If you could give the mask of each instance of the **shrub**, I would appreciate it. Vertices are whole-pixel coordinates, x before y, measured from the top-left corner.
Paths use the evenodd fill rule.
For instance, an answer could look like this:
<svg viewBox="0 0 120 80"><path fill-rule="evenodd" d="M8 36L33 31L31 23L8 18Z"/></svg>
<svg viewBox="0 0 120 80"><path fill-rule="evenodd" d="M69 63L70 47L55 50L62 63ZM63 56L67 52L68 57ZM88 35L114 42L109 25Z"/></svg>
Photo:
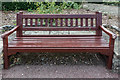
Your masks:
<svg viewBox="0 0 120 80"><path fill-rule="evenodd" d="M65 9L80 9L81 5L81 3L73 2L40 2L42 3L36 2L38 3L35 3L37 7L37 11L41 14L46 14L47 13L51 14L55 14L60 12Z"/></svg>
<svg viewBox="0 0 120 80"><path fill-rule="evenodd" d="M11 11L20 10L26 10L30 9L35 10L37 8L35 4L35 2L2 2L2 10L8 10L6 11L13 10Z"/></svg>
<svg viewBox="0 0 120 80"><path fill-rule="evenodd" d="M74 8L75 9L79 9L80 7L81 2L2 2L2 10L8 10L6 11L13 10L11 11L20 10L28 10L29 11L36 10L36 9L40 11L40 13L47 13L45 12L51 13L56 13L64 9L70 9ZM41 11L44 10L46 11ZM55 12L54 11L55 9Z"/></svg>

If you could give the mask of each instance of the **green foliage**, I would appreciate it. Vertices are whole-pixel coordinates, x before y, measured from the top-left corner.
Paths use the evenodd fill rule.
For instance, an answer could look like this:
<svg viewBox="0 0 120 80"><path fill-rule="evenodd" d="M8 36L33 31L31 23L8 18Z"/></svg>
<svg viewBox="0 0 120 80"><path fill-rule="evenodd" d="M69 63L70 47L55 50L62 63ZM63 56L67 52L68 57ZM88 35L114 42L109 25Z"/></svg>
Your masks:
<svg viewBox="0 0 120 80"><path fill-rule="evenodd" d="M20 10L26 10L30 9L35 10L37 8L35 4L35 2L2 2L2 10L8 10L6 11L13 10L11 11Z"/></svg>
<svg viewBox="0 0 120 80"><path fill-rule="evenodd" d="M37 10L39 13L40 14L47 14L47 13L51 14L55 14L61 12L63 11L61 10L68 9L80 9L81 5L81 3L73 2L39 2L41 3L37 2L36 4L37 8Z"/></svg>
<svg viewBox="0 0 120 80"><path fill-rule="evenodd" d="M33 12L33 10L32 9L28 9L28 12Z"/></svg>
<svg viewBox="0 0 120 80"><path fill-rule="evenodd" d="M63 10L64 9L79 9L81 5L81 2L3 2L2 5L2 10L6 10L6 11L10 10L14 11L19 10L29 10L27 11L32 12L34 10L40 11L38 12L41 13L57 13Z"/></svg>
<svg viewBox="0 0 120 80"><path fill-rule="evenodd" d="M112 19L111 15L110 17L109 15L108 19Z"/></svg>
<svg viewBox="0 0 120 80"><path fill-rule="evenodd" d="M64 9L78 9L82 8L81 4L83 3L81 2L74 2L70 1L72 2L2 2L2 10L7 10L5 11L13 10L11 11L20 10L28 10L30 12L33 10L39 9L37 10L41 9L41 10L45 9L45 11L40 11L40 13L47 13L45 12L52 13L56 13L62 11ZM120 6L120 2L88 2L91 3L103 4L108 5L115 5Z"/></svg>
<svg viewBox="0 0 120 80"><path fill-rule="evenodd" d="M76 3L74 3L73 6L74 9L80 9L80 6Z"/></svg>
<svg viewBox="0 0 120 80"><path fill-rule="evenodd" d="M15 13L19 12L19 10L15 10Z"/></svg>
<svg viewBox="0 0 120 80"><path fill-rule="evenodd" d="M62 10L67 9L72 9L72 8L76 9L80 9L80 5L81 6L79 3L71 2L39 2L41 3L37 2L36 4L37 8L37 10L36 8L37 13L42 14L56 14L62 12ZM53 27L55 24L54 22L55 22L53 19ZM46 21L43 21L43 23L44 25ZM48 21L49 22L50 22L49 18Z"/></svg>
<svg viewBox="0 0 120 80"><path fill-rule="evenodd" d="M5 31L3 28L2 30L0 30L1 31L2 31L3 34Z"/></svg>
<svg viewBox="0 0 120 80"><path fill-rule="evenodd" d="M59 13L57 12L61 11L59 6L54 3L56 2L48 2L44 3L43 2L39 3L36 3L37 7L38 7L37 10L39 13L40 14L48 14L46 13L52 14L50 13L54 14Z"/></svg>

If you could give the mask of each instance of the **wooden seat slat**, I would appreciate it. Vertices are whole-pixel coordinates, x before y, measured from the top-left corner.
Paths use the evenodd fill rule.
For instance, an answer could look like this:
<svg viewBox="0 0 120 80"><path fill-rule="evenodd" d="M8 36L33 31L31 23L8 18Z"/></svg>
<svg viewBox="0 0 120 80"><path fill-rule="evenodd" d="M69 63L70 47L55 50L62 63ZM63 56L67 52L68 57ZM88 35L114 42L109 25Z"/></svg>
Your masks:
<svg viewBox="0 0 120 80"><path fill-rule="evenodd" d="M101 42L105 42L107 41L101 38L95 38L97 39L91 38L92 39L88 38L89 39L85 38L17 38L12 41L54 41L52 40L61 41L92 41Z"/></svg>
<svg viewBox="0 0 120 80"><path fill-rule="evenodd" d="M70 43L72 44L68 43L69 44L65 43L54 43L52 44L48 43L50 44L46 43L40 43L42 44L34 43L30 44L32 45L28 44L30 45L22 44L10 45L7 47L18 48L25 48L23 47L27 48L32 47L30 48L35 48L40 47L38 48L42 47L40 48L46 48L44 47L49 48L55 48L53 47L66 48L64 47L69 48L86 48L84 47L89 48L106 48L104 47L108 48L109 46L109 44L92 44L88 43L90 44L87 43L87 45L83 44L84 43L80 44L74 44Z"/></svg>
<svg viewBox="0 0 120 80"><path fill-rule="evenodd" d="M100 36L90 36L88 37L31 37L33 38L29 37L17 37L14 39L56 39L54 38L61 39L95 39L104 38Z"/></svg>
<svg viewBox="0 0 120 80"><path fill-rule="evenodd" d="M23 35L23 37L52 37L50 38L55 37L84 37L87 36L85 37L92 36L97 36L95 35Z"/></svg>
<svg viewBox="0 0 120 80"><path fill-rule="evenodd" d="M36 41L40 40L45 41L43 40L48 41L55 40L59 41L57 40L62 41L67 41L65 40L74 41L99 41L97 42L101 41L106 42L106 40L105 40L101 37L51 37L53 38L49 37L18 37L13 40L15 41L22 41L20 40L25 41L33 41L38 40Z"/></svg>
<svg viewBox="0 0 120 80"><path fill-rule="evenodd" d="M41 41L45 40L46 41L50 41L54 40L58 41L63 40L61 41L65 40L63 41L68 40L68 39L59 39L61 40L55 39L15 39L12 41L37 41L41 40ZM69 39L69 40L70 41L75 41L73 40L78 41L97 41L95 42L99 41L106 42L104 39L98 40L100 39L89 39L91 40L87 39L75 39L77 40L73 39Z"/></svg>
<svg viewBox="0 0 120 80"><path fill-rule="evenodd" d="M47 40L43 39L45 40L35 40L37 41L33 40L20 40L16 41L18 40L10 42L11 43L27 43L25 42L29 43L33 43L31 42L38 43L45 43L43 42L48 43L53 43L51 42L60 43L76 43L74 42L79 43L85 42L88 43L106 43L106 42L99 40L94 41L90 40L91 41L87 40L65 40L67 41L63 40L62 41L60 40Z"/></svg>

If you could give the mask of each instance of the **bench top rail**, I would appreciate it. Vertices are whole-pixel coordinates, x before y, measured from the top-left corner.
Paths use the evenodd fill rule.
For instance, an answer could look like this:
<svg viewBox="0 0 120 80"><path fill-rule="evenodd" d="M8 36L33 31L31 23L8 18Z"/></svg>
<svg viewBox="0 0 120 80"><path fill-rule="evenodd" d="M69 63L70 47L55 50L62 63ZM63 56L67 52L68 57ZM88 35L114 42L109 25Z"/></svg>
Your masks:
<svg viewBox="0 0 120 80"><path fill-rule="evenodd" d="M25 14L21 17L24 18L30 18L28 19L34 18L32 19L39 18L44 18L42 19L47 18L51 19L56 18L64 18L62 19L71 18L96 18L96 15L92 14L28 14L30 15Z"/></svg>

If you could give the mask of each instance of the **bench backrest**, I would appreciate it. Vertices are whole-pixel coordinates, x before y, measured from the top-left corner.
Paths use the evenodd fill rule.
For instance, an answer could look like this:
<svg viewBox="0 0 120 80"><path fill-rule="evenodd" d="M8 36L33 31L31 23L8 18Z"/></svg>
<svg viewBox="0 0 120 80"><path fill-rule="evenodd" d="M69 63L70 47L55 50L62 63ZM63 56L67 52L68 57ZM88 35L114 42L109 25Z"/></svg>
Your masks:
<svg viewBox="0 0 120 80"><path fill-rule="evenodd" d="M26 35L22 35L22 31L81 31L85 30L86 31L91 30L96 31L96 34L94 35L100 35L101 37L102 33L101 30L99 26L102 25L102 13L96 12L96 14L23 14L23 12L19 12L17 15L17 25L19 25L20 26L17 32L17 36L24 36Z"/></svg>

